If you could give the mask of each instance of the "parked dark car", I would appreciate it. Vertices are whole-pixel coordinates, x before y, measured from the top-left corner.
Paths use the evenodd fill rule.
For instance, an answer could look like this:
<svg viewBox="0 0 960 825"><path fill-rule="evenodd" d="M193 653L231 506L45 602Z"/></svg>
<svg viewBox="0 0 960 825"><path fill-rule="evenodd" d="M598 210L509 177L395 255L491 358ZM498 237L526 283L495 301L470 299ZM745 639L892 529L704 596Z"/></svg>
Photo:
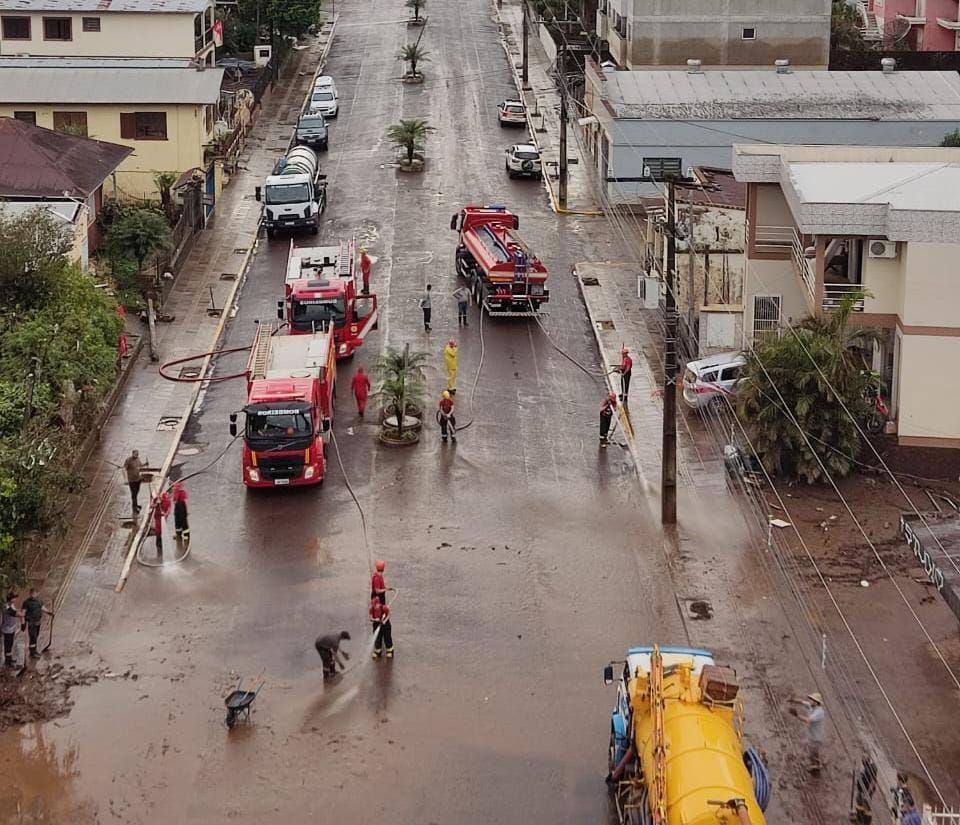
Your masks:
<svg viewBox="0 0 960 825"><path fill-rule="evenodd" d="M323 150L328 150L328 128L324 116L315 112L302 115L298 121L296 131L296 142L316 149Z"/></svg>

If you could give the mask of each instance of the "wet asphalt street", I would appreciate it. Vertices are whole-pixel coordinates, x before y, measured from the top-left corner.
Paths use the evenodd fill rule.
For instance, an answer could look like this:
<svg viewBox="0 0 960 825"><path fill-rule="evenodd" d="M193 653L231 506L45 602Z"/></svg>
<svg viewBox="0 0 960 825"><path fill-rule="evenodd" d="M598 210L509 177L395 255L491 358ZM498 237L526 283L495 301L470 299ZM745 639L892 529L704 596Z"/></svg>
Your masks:
<svg viewBox="0 0 960 825"><path fill-rule="evenodd" d="M323 487L248 494L241 483L239 446L189 484L194 549L187 563L161 572L137 568L116 608L94 637L94 647L115 672L131 668L139 679L105 680L80 692L69 719L23 730L23 746L36 756L20 778L45 799L45 822L369 822L382 815L397 823L603 822L608 800L603 782L612 695L601 682L601 666L631 643L685 641L660 546L655 504L639 489L625 448L596 449L596 419L603 386L561 357L535 322L484 319L482 370L479 315L473 306L468 330L456 329L451 214L467 203L503 202L521 216L521 233L551 269L548 327L556 342L592 371L601 367L570 266L579 260L609 258L612 238L602 220L553 215L542 184L506 179L502 150L524 134L499 128L494 107L514 89L488 4L432 0L422 45L432 54L422 86L402 85L397 50L420 33L406 26L402 1L344 3L326 71L337 79L341 108L323 164L332 184L321 244L356 235L374 257L373 284L386 313L355 361L340 364L335 434L346 477L331 450L332 468ZM428 407L442 388L442 349L450 335L460 340L459 418L473 422L456 447L442 445L432 423L416 447L395 450L378 445L374 422L359 423L347 387L356 365L371 366L381 346L409 344L430 354ZM252 339L255 318L272 319L281 288L288 241L261 238L225 345L238 346ZM228 445L227 416L245 401L242 381L215 384L203 395L174 471L183 475L205 467ZM398 590L393 612L397 657L391 662L370 662L366 614L371 559L387 560L387 582ZM395 171L384 129L399 118L426 117L434 127L423 175ZM336 685L324 687L313 638L343 627L353 634L351 668ZM251 726L225 731L221 701L240 674L253 683L266 679ZM428 281L434 285L434 332L424 334L416 301ZM242 370L243 354L220 359L218 375ZM348 479L364 510L369 546L346 483Z"/></svg>

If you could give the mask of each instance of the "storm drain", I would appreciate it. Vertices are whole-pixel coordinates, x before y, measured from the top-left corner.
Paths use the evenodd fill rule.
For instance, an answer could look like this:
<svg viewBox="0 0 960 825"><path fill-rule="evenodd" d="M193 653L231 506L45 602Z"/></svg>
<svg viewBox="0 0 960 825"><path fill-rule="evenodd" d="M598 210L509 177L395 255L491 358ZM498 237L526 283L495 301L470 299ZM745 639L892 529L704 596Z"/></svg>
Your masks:
<svg viewBox="0 0 960 825"><path fill-rule="evenodd" d="M176 429L181 419L181 416L164 416L161 417L157 426L157 431L172 431Z"/></svg>
<svg viewBox="0 0 960 825"><path fill-rule="evenodd" d="M219 277L219 281L236 281L237 277L236 273L221 273Z"/></svg>
<svg viewBox="0 0 960 825"><path fill-rule="evenodd" d="M180 378L191 379L200 377L200 367L196 366L186 366L181 368L179 375Z"/></svg>
<svg viewBox="0 0 960 825"><path fill-rule="evenodd" d="M248 248L244 247L245 248L234 248L233 253L236 254L242 255L247 253L248 252Z"/></svg>
<svg viewBox="0 0 960 825"><path fill-rule="evenodd" d="M700 620L705 621L713 618L713 608L709 601L702 599L685 599L687 610L690 617L694 620Z"/></svg>
<svg viewBox="0 0 960 825"><path fill-rule="evenodd" d="M213 318L219 318L222 316L223 308L209 307L206 311L207 316Z"/></svg>
<svg viewBox="0 0 960 825"><path fill-rule="evenodd" d="M609 331L615 329L614 323L609 320L601 320L595 322L596 328L601 331Z"/></svg>
<svg viewBox="0 0 960 825"><path fill-rule="evenodd" d="M581 279L581 283L585 286L599 286L599 279L595 277L591 277L583 276Z"/></svg>

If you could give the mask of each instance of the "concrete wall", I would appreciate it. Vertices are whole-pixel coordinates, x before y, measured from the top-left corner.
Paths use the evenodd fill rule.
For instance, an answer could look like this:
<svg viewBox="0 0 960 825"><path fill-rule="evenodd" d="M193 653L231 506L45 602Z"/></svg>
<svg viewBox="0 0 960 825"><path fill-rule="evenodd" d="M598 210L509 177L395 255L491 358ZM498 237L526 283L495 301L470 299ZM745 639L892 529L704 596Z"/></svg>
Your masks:
<svg viewBox="0 0 960 825"><path fill-rule="evenodd" d="M7 55L19 54L88 57L169 57L192 58L196 55L195 42L194 13L42 13L26 14L4 11L3 16L31 17L31 40L0 40L0 54ZM72 21L72 40L66 41L44 39L43 17L70 17ZM86 17L99 19L101 31L97 32L83 32L82 20Z"/></svg>
<svg viewBox="0 0 960 825"><path fill-rule="evenodd" d="M900 315L904 325L911 326L960 328L960 280L957 276L957 257L960 252L960 246L951 244L914 244L900 244L906 275L903 304ZM960 412L956 412L959 419Z"/></svg>
<svg viewBox="0 0 960 825"><path fill-rule="evenodd" d="M754 320L754 296L781 296L781 323L786 325L792 322L797 322L809 315L809 307L806 290L796 273L790 261L751 260L747 263L743 297L744 315L743 330L746 337L752 336Z"/></svg>
<svg viewBox="0 0 960 825"><path fill-rule="evenodd" d="M665 68L685 67L687 58L700 58L704 64L743 67L772 64L775 59L786 58L797 66L826 70L829 60L830 0L684 0L611 0L610 6L627 16L629 51L619 63L630 68L657 66ZM751 40L744 39L744 28L754 28L755 37ZM614 37L608 33L612 52Z"/></svg>
<svg viewBox="0 0 960 825"><path fill-rule="evenodd" d="M756 202L756 211L755 226L791 228L795 227L795 221L780 186L776 184L755 184L752 191Z"/></svg>
<svg viewBox="0 0 960 825"><path fill-rule="evenodd" d="M956 372L955 365L960 362L960 337L911 335L900 337L900 351L898 436L901 443L918 446L940 446L960 448L960 381L955 380Z"/></svg>
<svg viewBox="0 0 960 825"><path fill-rule="evenodd" d="M893 259L870 258L864 250L862 278L864 288L868 294L864 301L864 312L874 314L898 314L902 305L904 280L903 275L903 249L905 245L900 244L901 253Z"/></svg>
<svg viewBox="0 0 960 825"><path fill-rule="evenodd" d="M59 107L46 104L0 104L0 116L12 116L14 110L36 111L36 126L53 129L53 110L87 111L88 137L134 147L134 152L119 166L116 177L121 196L155 198L158 194L152 178L156 171L172 171L181 173L195 167L203 167L203 144L208 141L203 105L95 105L65 104ZM167 140L133 140L121 138L120 113L135 112L167 112ZM112 183L106 185L107 194L112 194Z"/></svg>
<svg viewBox="0 0 960 825"><path fill-rule="evenodd" d="M788 143L822 145L885 146L938 146L944 135L960 127L960 113L955 121L907 121L779 120L696 121L640 120L615 119L607 127L611 144L612 177L637 177L642 175L644 157L680 157L683 169L698 165L729 169L732 165L732 147L734 143ZM656 187L645 183L609 183L611 199L623 201L656 193ZM597 111L603 106L595 89L591 111L603 122L604 118Z"/></svg>

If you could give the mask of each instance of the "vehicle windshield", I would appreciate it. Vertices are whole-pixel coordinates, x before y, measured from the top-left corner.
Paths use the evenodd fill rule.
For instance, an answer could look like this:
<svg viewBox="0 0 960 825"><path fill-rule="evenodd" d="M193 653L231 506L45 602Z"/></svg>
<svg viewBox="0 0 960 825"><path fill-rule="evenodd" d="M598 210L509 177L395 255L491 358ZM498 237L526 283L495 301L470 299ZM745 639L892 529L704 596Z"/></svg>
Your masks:
<svg viewBox="0 0 960 825"><path fill-rule="evenodd" d="M310 330L314 328L322 328L332 322L335 326L344 324L346 317L346 308L344 296L336 296L338 297L293 299L292 304L292 315L291 322L294 328L300 330Z"/></svg>
<svg viewBox="0 0 960 825"><path fill-rule="evenodd" d="M516 151L514 154L515 158L521 160L539 160L539 155L537 152L521 151Z"/></svg>
<svg viewBox="0 0 960 825"><path fill-rule="evenodd" d="M323 89L325 90L316 91L313 96L313 100L323 102L329 102L334 100L334 96L331 90Z"/></svg>
<svg viewBox="0 0 960 825"><path fill-rule="evenodd" d="M286 448L288 443L293 444L313 435L313 425L311 411L306 405L296 402L278 402L274 404L257 404L247 409L245 435L247 441L254 449L264 449L265 445Z"/></svg>
<svg viewBox="0 0 960 825"><path fill-rule="evenodd" d="M272 184L267 186L265 194L266 198L266 203L272 205L302 203L310 200L310 193L309 186L304 183L299 183L295 184Z"/></svg>
<svg viewBox="0 0 960 825"><path fill-rule="evenodd" d="M325 122L322 115L313 115L311 116L305 116L301 118L298 124L300 128L320 128L324 126Z"/></svg>

